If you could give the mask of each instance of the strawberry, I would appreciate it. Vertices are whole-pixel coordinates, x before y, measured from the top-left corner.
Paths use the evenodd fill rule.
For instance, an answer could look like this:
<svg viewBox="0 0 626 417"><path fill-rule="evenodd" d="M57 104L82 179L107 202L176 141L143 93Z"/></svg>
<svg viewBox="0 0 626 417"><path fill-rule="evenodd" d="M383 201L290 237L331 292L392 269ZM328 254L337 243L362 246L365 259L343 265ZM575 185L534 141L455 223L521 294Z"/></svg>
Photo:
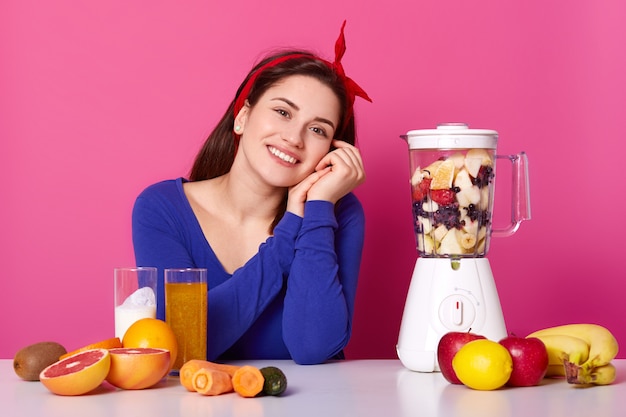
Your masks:
<svg viewBox="0 0 626 417"><path fill-rule="evenodd" d="M440 205L445 206L449 205L455 202L455 192L451 189L442 189L440 190L431 190L431 199Z"/></svg>
<svg viewBox="0 0 626 417"><path fill-rule="evenodd" d="M424 178L423 180L418 183L413 192L413 200L416 201L422 201L427 195L430 188L430 184L432 180L432 178Z"/></svg>

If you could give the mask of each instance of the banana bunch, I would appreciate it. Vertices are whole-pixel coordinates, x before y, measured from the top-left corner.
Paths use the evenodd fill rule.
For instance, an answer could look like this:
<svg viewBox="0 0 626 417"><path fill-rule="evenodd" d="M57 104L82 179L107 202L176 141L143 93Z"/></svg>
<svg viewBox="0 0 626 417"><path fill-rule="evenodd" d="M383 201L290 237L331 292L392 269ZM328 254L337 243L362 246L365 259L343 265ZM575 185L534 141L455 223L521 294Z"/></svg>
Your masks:
<svg viewBox="0 0 626 417"><path fill-rule="evenodd" d="M607 385L612 383L616 377L616 371L614 365L610 362L616 357L619 348L617 341L611 332L603 326L583 323L584 324L570 324L547 328L532 333L527 336L539 338L546 346L549 358L547 377L554 376L565 376L568 382L574 384L586 384Z"/></svg>

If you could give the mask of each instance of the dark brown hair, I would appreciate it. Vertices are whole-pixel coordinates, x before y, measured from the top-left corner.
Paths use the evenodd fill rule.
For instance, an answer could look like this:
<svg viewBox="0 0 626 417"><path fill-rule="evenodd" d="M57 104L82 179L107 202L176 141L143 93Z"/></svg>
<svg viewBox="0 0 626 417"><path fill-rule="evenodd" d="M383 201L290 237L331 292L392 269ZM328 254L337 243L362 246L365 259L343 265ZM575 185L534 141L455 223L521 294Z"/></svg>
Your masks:
<svg viewBox="0 0 626 417"><path fill-rule="evenodd" d="M254 106L263 93L285 77L297 75L303 75L313 77L329 87L337 96L341 104L342 112L339 116L339 120L343 120L349 105L344 82L327 64L309 52L295 51L286 51L267 57L256 65L245 78L225 113L205 142L196 157L189 176L190 181L204 180L221 176L229 172L234 160L237 138L233 132L235 101L251 76L261 67L275 59L288 55L301 55L265 69L257 77L247 98L250 105ZM350 118L337 128L334 138L347 142L354 145L356 139L354 117Z"/></svg>

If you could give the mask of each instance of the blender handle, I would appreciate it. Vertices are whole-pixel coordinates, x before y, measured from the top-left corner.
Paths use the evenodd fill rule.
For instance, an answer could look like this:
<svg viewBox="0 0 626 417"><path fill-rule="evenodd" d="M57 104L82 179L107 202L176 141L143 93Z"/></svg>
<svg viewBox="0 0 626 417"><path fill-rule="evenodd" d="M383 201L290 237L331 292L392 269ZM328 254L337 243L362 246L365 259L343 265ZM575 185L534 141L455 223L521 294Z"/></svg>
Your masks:
<svg viewBox="0 0 626 417"><path fill-rule="evenodd" d="M506 227L502 229L492 229L492 236L497 237L507 237L513 235L518 229L522 221L531 219L530 197L529 188L528 163L527 153L521 151L518 155L496 155L496 159L507 159L513 164L512 175L512 186L511 219L511 223Z"/></svg>

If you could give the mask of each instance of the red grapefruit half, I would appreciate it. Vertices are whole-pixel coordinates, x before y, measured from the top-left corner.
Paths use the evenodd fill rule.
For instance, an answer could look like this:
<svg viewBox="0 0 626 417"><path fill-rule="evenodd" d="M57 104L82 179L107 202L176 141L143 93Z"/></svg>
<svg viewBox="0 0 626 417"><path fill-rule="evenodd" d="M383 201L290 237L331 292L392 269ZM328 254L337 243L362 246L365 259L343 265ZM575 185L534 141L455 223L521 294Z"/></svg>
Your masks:
<svg viewBox="0 0 626 417"><path fill-rule="evenodd" d="M40 381L52 392L57 395L74 396L84 394L98 387L105 379L109 372L111 363L109 351L106 349L93 349L74 354L47 367L40 373Z"/></svg>
<svg viewBox="0 0 626 417"><path fill-rule="evenodd" d="M126 389L143 389L153 386L166 376L170 368L170 353L168 349L154 348L116 348L108 350L111 356L111 367L106 380L113 385L119 388Z"/></svg>

